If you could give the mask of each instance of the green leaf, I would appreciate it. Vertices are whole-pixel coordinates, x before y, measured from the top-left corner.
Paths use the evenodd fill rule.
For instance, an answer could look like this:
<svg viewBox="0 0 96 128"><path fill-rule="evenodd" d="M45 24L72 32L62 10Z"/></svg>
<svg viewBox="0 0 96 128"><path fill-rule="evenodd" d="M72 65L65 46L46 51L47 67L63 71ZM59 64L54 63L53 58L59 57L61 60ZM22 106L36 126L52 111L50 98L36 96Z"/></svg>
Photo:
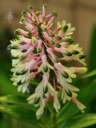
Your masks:
<svg viewBox="0 0 96 128"><path fill-rule="evenodd" d="M0 72L0 93L3 95L13 94L17 94L17 91L15 87L14 87L9 79L10 78L6 78L8 77L1 71ZM2 91L1 92L1 90L2 90Z"/></svg>
<svg viewBox="0 0 96 128"><path fill-rule="evenodd" d="M90 49L88 61L90 61L88 63L88 67L89 71L91 71L95 69L96 69L96 55L95 57L96 53L96 24L95 24L92 29L92 33L90 45Z"/></svg>
<svg viewBox="0 0 96 128"><path fill-rule="evenodd" d="M6 96L1 96L0 98L0 102L3 103L10 103L18 105L28 106L32 106L33 105L29 105L26 99L27 99L27 97L22 95L8 95Z"/></svg>
<svg viewBox="0 0 96 128"><path fill-rule="evenodd" d="M7 122L1 119L0 120L0 128L7 128Z"/></svg>
<svg viewBox="0 0 96 128"><path fill-rule="evenodd" d="M34 128L35 128L35 126L39 127L38 126L41 128L43 128L42 124L43 125L44 124L40 121L42 120L37 120L35 113L32 109L33 108L26 108L21 106L13 105L0 105L0 112L2 112L6 114L7 114L13 118L15 118L19 120L25 121L34 125Z"/></svg>
<svg viewBox="0 0 96 128"><path fill-rule="evenodd" d="M29 122L33 119L36 119L35 113L32 109L26 108L22 108L22 106L12 105L0 105L0 111L5 113L17 119L24 120L25 120Z"/></svg>
<svg viewBox="0 0 96 128"><path fill-rule="evenodd" d="M46 118L50 116L50 114L48 110L47 112L47 108L43 115L39 121L37 121L36 112L36 107L35 107L32 105L28 104L27 99L26 101L26 96L20 95L9 95L7 96L1 96L0 98L0 102L4 104L6 106L1 106L1 111L0 109L0 111L3 112L4 112L8 114L17 119L24 120L28 122L31 122L29 121L33 119L32 118L31 116L35 115L33 116L35 117L33 123L36 122L42 122L43 125L47 127L46 120L48 124L49 120L50 122L50 118ZM27 118L27 115L25 115L23 114L22 116L23 111L18 109L22 109L23 107L24 112L25 113L29 115L30 114L30 116L28 116L28 120ZM2 111L3 110L2 108L7 108L5 109L7 110ZM12 107L12 113L10 113L11 109ZM42 124L39 124L39 128L41 125ZM9 107L10 111L8 109ZM14 110L15 107L15 112ZM19 112L20 110L20 114ZM43 128L43 126L41 127ZM33 112L33 115L32 114Z"/></svg>
<svg viewBox="0 0 96 128"><path fill-rule="evenodd" d="M83 115L71 118L71 119L66 121L60 128L82 128L90 126L96 124L96 114L87 114Z"/></svg>
<svg viewBox="0 0 96 128"><path fill-rule="evenodd" d="M96 70L92 70L94 71L90 72L82 77L82 78L86 78L91 77L95 75L96 75Z"/></svg>
<svg viewBox="0 0 96 128"><path fill-rule="evenodd" d="M96 96L96 80L94 80L94 81L90 83L90 84L83 88L81 90L78 95L78 97L79 101L83 103L84 105L88 105ZM77 105L72 104L74 103L69 102L69 103L65 105L57 115L57 124L60 124L74 115L80 111L76 106Z"/></svg>

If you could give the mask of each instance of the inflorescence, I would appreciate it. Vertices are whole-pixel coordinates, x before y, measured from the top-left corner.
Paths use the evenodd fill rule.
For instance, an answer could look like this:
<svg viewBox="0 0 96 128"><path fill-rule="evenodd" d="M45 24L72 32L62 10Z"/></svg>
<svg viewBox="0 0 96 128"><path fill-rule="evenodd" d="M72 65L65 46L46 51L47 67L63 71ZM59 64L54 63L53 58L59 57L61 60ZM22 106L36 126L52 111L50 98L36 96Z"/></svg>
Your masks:
<svg viewBox="0 0 96 128"><path fill-rule="evenodd" d="M57 112L60 108L60 96L65 105L66 101L70 101L74 102L81 111L86 107L78 101L77 98L77 94L76 92L80 90L76 87L72 85L72 82L73 78L76 78L76 74L79 73L83 73L87 70L85 62L85 56L82 50L77 43L75 43L72 37L72 35L75 29L73 26L72 28L70 23L66 23L66 21L59 22L58 21L56 29L52 29L53 22L56 17L57 17L57 13L53 12L49 14L48 15L46 11L47 9L46 5L44 5L41 11L34 12L32 7L30 5L28 9L29 10L28 12L24 11L22 11L22 16L20 22L20 23L25 25L26 29L26 30L21 29L17 29L15 32L17 36L17 38L11 41L11 47L12 63L12 67L11 71L13 72L13 75L11 79L13 81L13 85L17 87L18 91L23 93L27 92L27 93L31 94L27 99L29 104L34 104L34 105L39 107L39 108L36 114L39 119L42 114L43 114L44 110L45 107L53 96L53 101L54 107ZM71 61L76 61L82 64L84 66L82 67L76 67L66 66L66 62L73 62ZM32 80L36 80L35 79L39 81L35 88L31 89L29 88L32 88Z"/></svg>

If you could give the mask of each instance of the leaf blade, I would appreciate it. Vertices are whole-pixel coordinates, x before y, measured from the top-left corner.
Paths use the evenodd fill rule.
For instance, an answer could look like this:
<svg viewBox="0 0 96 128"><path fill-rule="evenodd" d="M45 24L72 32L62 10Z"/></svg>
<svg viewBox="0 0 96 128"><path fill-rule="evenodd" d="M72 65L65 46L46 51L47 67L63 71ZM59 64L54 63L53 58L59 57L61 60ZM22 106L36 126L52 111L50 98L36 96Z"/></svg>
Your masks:
<svg viewBox="0 0 96 128"><path fill-rule="evenodd" d="M18 105L28 106L32 106L33 105L29 105L26 99L27 99L27 97L22 95L8 95L6 96L1 96L0 98L0 102L3 103L10 103Z"/></svg>
<svg viewBox="0 0 96 128"><path fill-rule="evenodd" d="M7 115L12 117L13 118L17 119L18 120L24 121L34 125L35 126L41 126L41 124L43 128L43 125L41 121L42 120L37 120L35 113L32 109L33 108L26 108L21 106L13 105L0 105L0 112L7 114Z"/></svg>
<svg viewBox="0 0 96 128"><path fill-rule="evenodd" d="M90 72L91 71L95 69L96 69L96 56L95 58L96 52L96 24L94 24L92 30L91 40L90 44L89 55L88 62L89 60L88 64L88 68Z"/></svg>
<svg viewBox="0 0 96 128"><path fill-rule="evenodd" d="M94 71L90 72L82 77L82 78L86 78L91 77L95 75L96 75L96 70L92 70Z"/></svg>
<svg viewBox="0 0 96 128"><path fill-rule="evenodd" d="M67 122L63 124L60 128L65 128L63 127L68 128L82 128L90 126L96 124L96 114L87 114L73 118L69 119L71 120L65 121Z"/></svg>

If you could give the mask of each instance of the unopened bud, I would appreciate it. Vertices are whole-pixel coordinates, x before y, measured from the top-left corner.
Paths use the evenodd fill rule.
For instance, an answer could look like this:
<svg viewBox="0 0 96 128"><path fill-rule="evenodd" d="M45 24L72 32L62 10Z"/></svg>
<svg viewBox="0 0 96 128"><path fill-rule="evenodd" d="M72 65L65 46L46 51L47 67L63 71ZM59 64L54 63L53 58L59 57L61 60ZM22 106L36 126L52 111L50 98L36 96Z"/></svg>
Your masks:
<svg viewBox="0 0 96 128"><path fill-rule="evenodd" d="M85 57L85 55L81 55L80 54L79 59L84 59Z"/></svg>
<svg viewBox="0 0 96 128"><path fill-rule="evenodd" d="M29 12L30 11L33 9L31 5L29 5L28 8Z"/></svg>
<svg viewBox="0 0 96 128"><path fill-rule="evenodd" d="M34 103L35 105L39 103L40 99L40 97L36 97L34 100Z"/></svg>
<svg viewBox="0 0 96 128"><path fill-rule="evenodd" d="M72 92L69 90L65 90L68 96L71 97L72 97Z"/></svg>
<svg viewBox="0 0 96 128"><path fill-rule="evenodd" d="M48 86L45 86L43 89L44 94L46 94L48 90Z"/></svg>
<svg viewBox="0 0 96 128"><path fill-rule="evenodd" d="M67 72L63 72L62 74L65 78L69 78L69 76Z"/></svg>
<svg viewBox="0 0 96 128"><path fill-rule="evenodd" d="M73 52L72 50L72 54L79 54L79 51L74 50Z"/></svg>
<svg viewBox="0 0 96 128"><path fill-rule="evenodd" d="M52 15L56 17L57 17L57 12L53 11L55 12L52 12Z"/></svg>
<svg viewBox="0 0 96 128"><path fill-rule="evenodd" d="M23 16L27 13L26 12L24 9L21 13L22 17Z"/></svg>
<svg viewBox="0 0 96 128"><path fill-rule="evenodd" d="M63 30L65 33L68 29L68 25L65 25L63 29Z"/></svg>
<svg viewBox="0 0 96 128"><path fill-rule="evenodd" d="M63 53L67 56L72 56L72 53L68 52Z"/></svg>

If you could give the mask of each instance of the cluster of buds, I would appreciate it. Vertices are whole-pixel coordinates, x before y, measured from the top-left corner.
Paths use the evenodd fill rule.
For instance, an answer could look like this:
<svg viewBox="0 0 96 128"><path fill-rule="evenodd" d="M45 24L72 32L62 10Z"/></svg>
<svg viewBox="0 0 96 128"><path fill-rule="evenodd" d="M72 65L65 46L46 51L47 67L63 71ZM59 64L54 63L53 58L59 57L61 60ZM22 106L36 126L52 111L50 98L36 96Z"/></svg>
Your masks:
<svg viewBox="0 0 96 128"><path fill-rule="evenodd" d="M28 12L24 11L22 11L22 16L20 22L20 23L25 25L26 29L27 30L19 29L18 29L14 32L16 32L17 38L11 41L11 54L13 59L12 60L12 67L11 71L13 72L13 75L11 79L13 81L13 85L16 86L19 92L26 93L24 92L30 93L30 85L32 89L31 81L35 79L39 81L38 84L27 99L29 104L33 104L38 107L39 107L36 114L38 118L43 114L46 103L47 105L49 100L50 102L50 97L53 97L53 103L54 107L57 112L60 108L60 104L59 100L61 96L61 98L64 104L68 101L73 101L82 112L85 107L85 106L78 101L77 98L77 94L76 92L80 90L76 87L72 85L72 82L73 78L76 78L76 74L79 73L83 73L87 70L85 62L85 56L82 50L83 49L79 47L79 45L75 43L72 37L72 35L75 29L73 26L72 28L70 23L67 24L66 21L58 22L57 25L56 29L52 29L53 22L56 17L57 17L57 13L55 12L49 14L48 15L46 11L47 9L46 5L44 5L41 11L34 12L32 7L30 5L28 9L29 10ZM72 67L66 66L66 62L73 62L71 61L76 61L82 64L84 66L82 67Z"/></svg>

